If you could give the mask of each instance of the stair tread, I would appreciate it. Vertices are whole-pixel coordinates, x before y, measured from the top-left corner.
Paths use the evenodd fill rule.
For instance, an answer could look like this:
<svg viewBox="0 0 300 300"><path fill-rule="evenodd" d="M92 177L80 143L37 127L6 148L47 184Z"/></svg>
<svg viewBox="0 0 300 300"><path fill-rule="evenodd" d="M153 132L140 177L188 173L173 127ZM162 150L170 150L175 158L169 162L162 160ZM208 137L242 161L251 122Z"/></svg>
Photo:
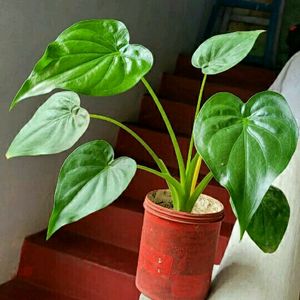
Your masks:
<svg viewBox="0 0 300 300"><path fill-rule="evenodd" d="M137 257L137 253L129 250L105 243L65 230L60 230L48 241L45 240L45 231L38 233L27 238L26 240L31 243L70 255L108 268L132 275L135 275L136 271Z"/></svg>
<svg viewBox="0 0 300 300"><path fill-rule="evenodd" d="M43 288L18 279L14 279L0 286L0 300L76 300L68 296L65 296Z"/></svg>

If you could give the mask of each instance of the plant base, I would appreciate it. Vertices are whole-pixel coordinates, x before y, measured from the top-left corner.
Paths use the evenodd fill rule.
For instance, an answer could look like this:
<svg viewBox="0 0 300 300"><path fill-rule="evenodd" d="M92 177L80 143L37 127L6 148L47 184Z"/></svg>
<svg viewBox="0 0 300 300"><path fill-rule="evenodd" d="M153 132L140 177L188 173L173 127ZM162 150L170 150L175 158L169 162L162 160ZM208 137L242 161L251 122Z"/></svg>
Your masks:
<svg viewBox="0 0 300 300"><path fill-rule="evenodd" d="M154 191L147 195L144 203L145 211L136 281L137 288L146 296L154 300L198 300L205 299L210 286L211 277L220 229L222 220L224 216L224 208L220 202L221 211L207 214L199 214L179 212L155 204L152 200L158 191Z"/></svg>

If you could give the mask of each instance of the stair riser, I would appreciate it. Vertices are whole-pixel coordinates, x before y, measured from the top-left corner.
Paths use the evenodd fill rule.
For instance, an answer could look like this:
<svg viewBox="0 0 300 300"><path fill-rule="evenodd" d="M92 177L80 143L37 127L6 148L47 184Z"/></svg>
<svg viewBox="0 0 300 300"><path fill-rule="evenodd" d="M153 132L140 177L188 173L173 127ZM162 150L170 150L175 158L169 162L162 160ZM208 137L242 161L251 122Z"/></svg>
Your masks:
<svg viewBox="0 0 300 300"><path fill-rule="evenodd" d="M165 181L161 178L153 175L141 170L137 170L137 171L133 179L127 188L123 193L123 196L142 202L144 201L146 194L154 190L161 189L166 189L167 185Z"/></svg>
<svg viewBox="0 0 300 300"><path fill-rule="evenodd" d="M164 74L160 90L160 96L164 98L189 104L196 105L201 82L197 80L191 79L184 77L179 77L174 75ZM239 97L245 102L254 94L259 90L255 91L250 88L245 88L233 86L211 82L207 82L206 87L205 85L204 95L202 103L214 94L220 92L229 92L234 94Z"/></svg>
<svg viewBox="0 0 300 300"><path fill-rule="evenodd" d="M219 265L221 262L225 252L228 244L229 242L229 237L220 236L218 242L217 246L217 250L215 258L215 260L214 264L215 264Z"/></svg>
<svg viewBox="0 0 300 300"><path fill-rule="evenodd" d="M168 135L164 133L153 131L148 129L144 129L134 126L130 126L138 135L144 139L159 156L164 162L167 166L173 169L177 169L178 167L177 160L170 140ZM143 147L140 143L123 131L120 131L117 141L116 148L116 152L119 154L125 155L133 158L139 162L143 162L147 163L154 164L153 160L147 151ZM178 138L179 142L184 158L186 156L188 149L188 139L184 138Z"/></svg>
<svg viewBox="0 0 300 300"><path fill-rule="evenodd" d="M73 297L77 299L102 300L117 300L122 299L127 300L138 299L139 293L135 286L135 276L130 275L113 270L80 258L71 256L71 255L25 241L20 267L18 274L19 278L42 286L65 295Z"/></svg>
<svg viewBox="0 0 300 300"><path fill-rule="evenodd" d="M178 165L175 153L170 139L167 133L159 132L130 125L132 126L128 126L137 133L141 137L145 140L164 162L170 169L176 170L178 169ZM136 140L125 132L120 130L115 148L118 155L123 155L128 156L134 159L138 162L147 163L145 164L151 165L155 164L152 158L142 145ZM189 139L184 137L179 137L178 142L181 149L184 160L186 161L189 144ZM204 162L201 167L201 172L199 173L203 175L208 173L208 169Z"/></svg>
<svg viewBox="0 0 300 300"><path fill-rule="evenodd" d="M254 91L258 91L268 89L271 84L273 83L277 76L277 73L271 70L264 69L251 66L247 65L239 65L225 72L213 76L209 76L209 79L214 82L219 83L229 82L241 87L251 87ZM201 70L196 68L192 66L190 58L180 55L177 62L175 73L177 75L200 80L202 76Z"/></svg>
<svg viewBox="0 0 300 300"><path fill-rule="evenodd" d="M107 243L133 251L138 252L143 221L143 213L112 205L87 217L80 221L67 226L65 229L82 235L87 237ZM136 206L142 206L142 203L137 201Z"/></svg>
<svg viewBox="0 0 300 300"><path fill-rule="evenodd" d="M13 280L1 286L0 293L0 300L57 300L74 300L78 299L72 298L54 293L52 291L46 290L36 286L37 285L32 285L14 278Z"/></svg>
<svg viewBox="0 0 300 300"><path fill-rule="evenodd" d="M192 131L195 110L194 106L172 101L162 100L161 102L169 118L173 128L176 133L181 135L190 136ZM141 109L139 119L139 123L152 129L157 130L165 131L166 128L161 116L152 100L149 96L145 96L142 101Z"/></svg>

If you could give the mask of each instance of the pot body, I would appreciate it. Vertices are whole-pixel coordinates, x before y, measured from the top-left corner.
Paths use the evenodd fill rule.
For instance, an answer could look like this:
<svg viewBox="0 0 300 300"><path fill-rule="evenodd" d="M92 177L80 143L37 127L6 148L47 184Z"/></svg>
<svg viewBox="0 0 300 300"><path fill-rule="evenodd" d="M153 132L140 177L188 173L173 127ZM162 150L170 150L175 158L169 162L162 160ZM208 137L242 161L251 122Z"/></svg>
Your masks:
<svg viewBox="0 0 300 300"><path fill-rule="evenodd" d="M136 280L136 286L141 292L152 300L201 300L206 298L210 285L212 272L219 234L222 220L224 216L224 210L216 213L201 215L174 211L160 206L154 203L149 199L150 193L146 197L144 204L145 210Z"/></svg>

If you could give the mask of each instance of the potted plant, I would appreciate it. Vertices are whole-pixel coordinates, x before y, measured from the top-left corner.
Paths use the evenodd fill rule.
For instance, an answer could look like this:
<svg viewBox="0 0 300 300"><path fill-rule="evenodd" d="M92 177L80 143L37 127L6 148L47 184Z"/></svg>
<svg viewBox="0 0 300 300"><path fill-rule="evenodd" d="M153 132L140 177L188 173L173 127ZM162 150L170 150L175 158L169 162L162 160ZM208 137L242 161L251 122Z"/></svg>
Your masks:
<svg viewBox="0 0 300 300"><path fill-rule="evenodd" d="M231 204L240 225L242 238L246 231L257 245L265 252L275 252L284 234L289 220L289 205L283 193L271 185L274 180L287 166L295 150L298 136L298 127L286 101L281 94L269 91L258 93L244 103L235 95L228 93L216 93L200 109L203 92L207 76L221 73L236 65L249 53L261 31L236 32L212 37L199 46L192 58L192 64L204 74L197 104L194 125L187 161L184 161L177 139L167 116L154 91L144 77L152 68L153 60L151 52L143 46L129 43L129 34L124 24L116 20L87 20L76 23L61 33L55 41L49 44L45 52L12 101L11 108L27 98L48 93L57 88L67 90L53 94L36 112L32 118L21 130L12 142L7 152L7 157L44 155L58 153L71 148L86 130L92 118L115 124L133 136L149 152L159 169L153 169L136 163L133 159L126 157L114 158L113 147L103 140L91 141L80 146L67 157L60 171L54 197L54 206L49 222L47 240L62 226L76 221L113 203L127 187L138 168L154 174L166 180L169 190L149 192L144 203L145 213L137 278L137 286L146 295L154 299L204 299L208 291L218 236L223 215L223 208L221 202L201 194L213 178L228 190L231 196ZM90 113L80 106L80 99L77 93L95 96L106 96L122 93L136 85L139 81L143 83L152 97L164 121L172 142L178 162L179 177L172 175L165 164L144 140L124 124L108 116ZM199 182L198 178L202 159L211 171Z"/></svg>

